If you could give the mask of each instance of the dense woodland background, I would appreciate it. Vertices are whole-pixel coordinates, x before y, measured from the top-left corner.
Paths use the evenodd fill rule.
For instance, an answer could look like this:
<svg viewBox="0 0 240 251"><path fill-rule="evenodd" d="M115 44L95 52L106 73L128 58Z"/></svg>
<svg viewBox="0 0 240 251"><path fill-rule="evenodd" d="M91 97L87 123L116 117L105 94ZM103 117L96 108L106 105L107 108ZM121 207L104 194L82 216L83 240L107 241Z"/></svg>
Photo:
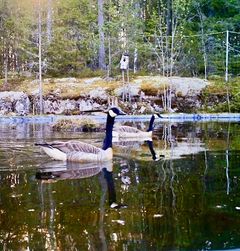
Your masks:
<svg viewBox="0 0 240 251"><path fill-rule="evenodd" d="M41 49L43 74L48 77L74 76L79 77L101 74L112 76L119 72L119 62L123 53L127 52L130 57L130 72L141 74L150 72L166 76L176 75L181 76L199 76L207 78L211 75L219 75L224 76L225 72L226 50L226 38L229 42L229 74L238 75L240 63L240 4L239 0L107 0L14 0L0 0L0 73L2 78L9 76L37 76L39 64L39 42Z"/></svg>

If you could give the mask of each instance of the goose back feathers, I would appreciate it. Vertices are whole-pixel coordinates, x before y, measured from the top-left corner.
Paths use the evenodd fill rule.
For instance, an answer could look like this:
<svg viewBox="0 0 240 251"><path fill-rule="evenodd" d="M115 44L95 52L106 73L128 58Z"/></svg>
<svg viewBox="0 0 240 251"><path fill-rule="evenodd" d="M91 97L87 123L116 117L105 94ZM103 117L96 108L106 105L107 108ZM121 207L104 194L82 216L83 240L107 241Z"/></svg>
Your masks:
<svg viewBox="0 0 240 251"><path fill-rule="evenodd" d="M150 120L148 129L147 131L143 131L133 127L127 126L121 126L114 128L113 134L115 137L124 138L140 138L138 139L147 138L151 138L154 125L155 118L162 117L159 113L157 113L152 115Z"/></svg>

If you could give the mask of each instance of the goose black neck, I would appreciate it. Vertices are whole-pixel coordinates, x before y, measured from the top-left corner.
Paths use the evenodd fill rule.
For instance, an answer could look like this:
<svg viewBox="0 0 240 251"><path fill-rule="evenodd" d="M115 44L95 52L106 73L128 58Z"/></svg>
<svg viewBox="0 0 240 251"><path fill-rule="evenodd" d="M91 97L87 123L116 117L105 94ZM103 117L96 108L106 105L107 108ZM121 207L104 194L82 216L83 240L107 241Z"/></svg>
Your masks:
<svg viewBox="0 0 240 251"><path fill-rule="evenodd" d="M115 202L116 204L116 193L114 181L113 177L112 172L107 171L107 169L105 168L103 168L104 177L106 180L108 189L109 203L110 207L111 205L111 204Z"/></svg>
<svg viewBox="0 0 240 251"><path fill-rule="evenodd" d="M149 127L147 131L149 131L147 132L153 131L153 124L155 119L154 115L152 115L149 123Z"/></svg>
<svg viewBox="0 0 240 251"><path fill-rule="evenodd" d="M102 148L104 150L108 149L108 148L112 147L112 132L115 118L111 117L108 113L106 125L106 133Z"/></svg>

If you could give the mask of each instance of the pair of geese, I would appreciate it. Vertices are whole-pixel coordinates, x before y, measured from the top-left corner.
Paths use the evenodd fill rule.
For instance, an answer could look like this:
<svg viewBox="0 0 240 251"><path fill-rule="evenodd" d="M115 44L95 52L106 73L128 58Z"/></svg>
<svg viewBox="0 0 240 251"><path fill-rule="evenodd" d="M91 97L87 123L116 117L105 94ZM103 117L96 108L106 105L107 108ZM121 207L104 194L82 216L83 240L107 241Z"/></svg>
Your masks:
<svg viewBox="0 0 240 251"><path fill-rule="evenodd" d="M153 114L150 120L149 127L147 132L142 131L137 129L133 127L125 126L121 126L116 129L117 130L113 129L114 123L116 116L121 115L127 115L117 107L113 107L107 112L106 129L106 134L104 139L102 148L97 147L90 144L78 141L73 140L65 142L55 141L51 143L40 143L34 144L41 147L48 156L55 160L67 161L83 163L86 162L99 162L108 161L113 158L112 143L113 134L118 137L127 138L148 138L152 137L153 125L155 118L162 116L159 114Z"/></svg>

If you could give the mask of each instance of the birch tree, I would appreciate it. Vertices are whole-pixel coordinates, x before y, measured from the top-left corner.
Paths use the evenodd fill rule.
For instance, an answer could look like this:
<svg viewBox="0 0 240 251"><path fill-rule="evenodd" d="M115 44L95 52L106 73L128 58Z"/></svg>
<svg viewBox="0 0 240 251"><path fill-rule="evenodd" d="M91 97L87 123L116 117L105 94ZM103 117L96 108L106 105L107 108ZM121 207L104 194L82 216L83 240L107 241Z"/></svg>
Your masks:
<svg viewBox="0 0 240 251"><path fill-rule="evenodd" d="M47 43L50 44L52 40L52 29L53 17L53 13L52 0L48 0L47 3L47 29L46 33L47 37Z"/></svg>
<svg viewBox="0 0 240 251"><path fill-rule="evenodd" d="M149 32L153 33L153 38L146 37L152 50L156 56L158 65L160 72L163 76L170 77L169 85L164 85L163 106L164 110L171 111L172 89L171 82L171 78L174 74L175 66L178 61L179 56L181 52L182 37L182 33L184 25L184 19L186 22L186 17L188 9L188 1L184 0L167 0L167 2L160 0L158 8L158 17L153 12L152 24L153 22L153 30Z"/></svg>
<svg viewBox="0 0 240 251"><path fill-rule="evenodd" d="M108 42L111 46L111 49L109 46L108 61L110 69L112 65L119 67L119 62L123 53L126 52L130 55L130 67L137 70L137 62L139 59L139 55L138 51L143 43L143 39L142 35L143 31L143 18L141 17L141 13L139 1L131 1L121 0L116 2L108 0L107 7L107 18L104 26L106 31L108 35Z"/></svg>
<svg viewBox="0 0 240 251"><path fill-rule="evenodd" d="M99 38L99 67L100 69L104 69L106 68L105 59L105 44L104 46L105 39L104 28L103 30L104 22L104 15L103 10L104 0L98 0L98 20Z"/></svg>
<svg viewBox="0 0 240 251"><path fill-rule="evenodd" d="M204 15L199 4L200 3L196 3L196 7L197 13L199 17L200 23L201 40L203 56L204 66L204 75L206 81L207 78L207 54L205 41L204 26Z"/></svg>
<svg viewBox="0 0 240 251"><path fill-rule="evenodd" d="M11 22L10 19L10 15L8 9L7 3L6 1L2 1L1 4L1 17L0 21L1 41L1 50L2 66L2 70L4 77L4 85L6 88L8 81L8 67L9 61L8 63L9 53L9 45L10 39L9 26Z"/></svg>

